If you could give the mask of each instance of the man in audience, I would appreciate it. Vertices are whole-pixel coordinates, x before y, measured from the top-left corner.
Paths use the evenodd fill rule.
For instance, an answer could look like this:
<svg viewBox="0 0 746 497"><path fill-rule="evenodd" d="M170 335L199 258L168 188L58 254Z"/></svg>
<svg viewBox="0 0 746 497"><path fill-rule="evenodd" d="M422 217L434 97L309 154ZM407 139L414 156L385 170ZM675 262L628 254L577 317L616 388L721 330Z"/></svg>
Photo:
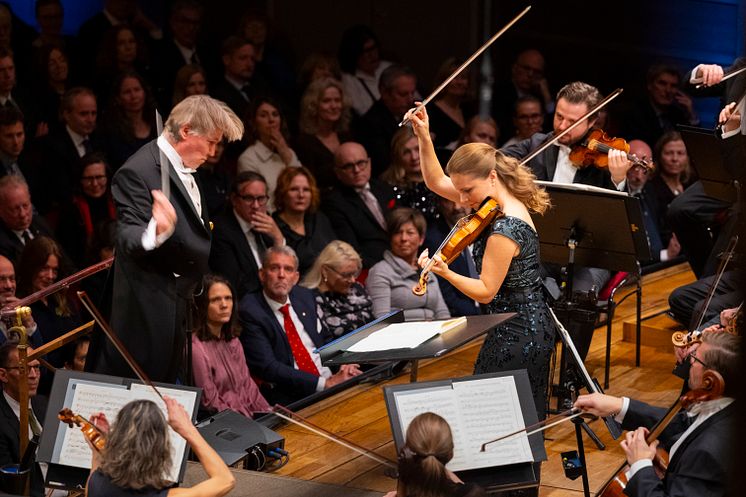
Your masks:
<svg viewBox="0 0 746 497"><path fill-rule="evenodd" d="M32 97L21 91L17 88L16 66L13 53L10 49L0 48L0 107L5 107L9 105L20 111L23 116L25 131L31 136L41 136L47 133L46 123L40 123L37 129L36 118L36 109L32 103Z"/></svg>
<svg viewBox="0 0 746 497"><path fill-rule="evenodd" d="M248 40L235 36L231 36L222 43L221 57L224 68L224 75L211 89L211 94L216 98L223 101L240 117L245 120L251 103L253 99L264 94L267 89L261 80L257 80L254 74L256 62L255 58L256 52L254 45Z"/></svg>
<svg viewBox="0 0 746 497"><path fill-rule="evenodd" d="M509 146L529 138L535 134L542 131L544 122L544 114L541 106L541 102L538 98L531 95L528 95L517 98L513 111L513 122L515 129L515 135L504 143L503 147Z"/></svg>
<svg viewBox="0 0 746 497"><path fill-rule="evenodd" d="M21 155L24 150L26 137L24 127L24 117L20 110L13 106L0 107L0 177L8 175L16 175L24 178L29 170L25 154L22 160Z"/></svg>
<svg viewBox="0 0 746 497"><path fill-rule="evenodd" d="M4 309L7 306L11 306L20 300L16 296L16 282L14 266L8 258L0 255L0 309ZM38 327L31 315L30 315L22 321L30 340L31 344L39 348L43 343L43 339L41 333L37 333ZM14 338L8 336L8 329L16 324L14 318L7 320L0 320L0 344L4 343L8 338Z"/></svg>
<svg viewBox="0 0 746 497"><path fill-rule="evenodd" d="M330 388L360 374L357 365L345 365L335 374L321 364L320 355L313 351L333 338L319 318L313 291L296 285L299 279L297 255L289 246L267 248L259 274L263 291L248 294L240 300L239 313L242 329L241 338L250 370L260 379L262 392L270 404L286 404L320 391Z"/></svg>
<svg viewBox="0 0 746 497"><path fill-rule="evenodd" d="M364 145L370 156L372 163L372 177L377 178L390 164L390 155L391 141L404 115L414 104L417 81L416 76L412 69L398 64L393 64L383 71L379 80L380 97L356 124L355 134L359 142Z"/></svg>
<svg viewBox="0 0 746 497"><path fill-rule="evenodd" d="M338 183L322 200L322 208L330 220L339 238L351 244L363 259L363 268L368 269L382 259L384 251L389 248L389 238L386 231L385 216L394 207L395 199L394 191L389 185L371 178L371 161L364 147L360 143L349 142L341 144L335 154L335 173Z"/></svg>
<svg viewBox="0 0 746 497"><path fill-rule="evenodd" d="M268 195L266 182L263 176L255 172L248 171L239 173L234 182L230 197L231 207L218 217L214 223L213 239L210 254L210 267L214 272L222 275L230 281L235 289L239 299L248 293L258 291L261 287L258 276L262 258L268 247L285 245L284 238L274 219L267 212Z"/></svg>
<svg viewBox="0 0 746 497"><path fill-rule="evenodd" d="M19 176L11 175L0 178L0 254L6 257L15 263L26 243L37 236L52 236L51 232L43 219L34 213L28 186L24 179Z"/></svg>
<svg viewBox="0 0 746 497"><path fill-rule="evenodd" d="M20 463L21 459L19 433L20 425L19 385L22 380L19 371L19 357L17 347L18 343L13 340L0 345L0 383L2 383L2 395L0 395L0 466ZM40 364L38 360L28 362L28 367L29 420L29 426L22 428L28 430L29 439L40 436L47 406L47 398L36 395L40 377ZM34 464L31 474L30 482L31 496L40 497L44 495L43 488L43 476L38 465ZM34 349L28 348L29 354Z"/></svg>

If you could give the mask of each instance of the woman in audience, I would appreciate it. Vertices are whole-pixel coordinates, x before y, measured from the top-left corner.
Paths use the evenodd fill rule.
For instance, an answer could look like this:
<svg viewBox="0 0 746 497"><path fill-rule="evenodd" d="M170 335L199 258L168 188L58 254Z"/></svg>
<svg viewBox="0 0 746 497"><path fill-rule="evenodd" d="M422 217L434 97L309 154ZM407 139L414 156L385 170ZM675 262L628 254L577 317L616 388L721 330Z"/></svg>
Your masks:
<svg viewBox="0 0 746 497"><path fill-rule="evenodd" d="M373 302L373 310L375 317L380 317L395 309L403 309L406 320L443 319L451 316L442 296L434 274L428 274L427 285L427 292L422 296L413 295L412 289L419 281L420 271L417 263L418 249L424 242L426 223L424 216L418 211L410 208L403 207L392 210L387 217L388 234L390 238L391 248L385 251L383 259L370 269L366 283Z"/></svg>
<svg viewBox="0 0 746 497"><path fill-rule="evenodd" d="M425 412L412 419L406 431L405 443L398 455L398 469L399 477L396 491L389 492L385 497L481 497L486 495L484 489L475 484L469 483L465 484L456 475L446 468L446 464L453 458L454 444L451 429L447 421L437 414L430 412Z"/></svg>
<svg viewBox="0 0 746 497"><path fill-rule="evenodd" d="M363 116L380 97L378 82L382 73L392 62L380 60L379 45L377 37L369 27L362 25L357 25L348 29L343 33L338 52L339 63L343 72L342 79L345 94L349 97L355 115Z"/></svg>
<svg viewBox="0 0 746 497"><path fill-rule="evenodd" d="M357 281L362 268L362 259L352 246L345 242L338 240L334 240L323 249L302 282L302 286L316 290L316 301L322 312L322 319L330 331L337 337L356 329L373 320L372 301L364 286Z"/></svg>
<svg viewBox="0 0 746 497"><path fill-rule="evenodd" d="M287 143L288 135L288 128L279 106L271 97L258 97L249 110L249 117L251 125L251 145L238 157L238 172L249 171L257 172L265 178L267 185L268 195L273 198L278 176L282 170L288 167L297 167L301 165L295 153ZM274 210L274 205L267 206L270 211Z"/></svg>
<svg viewBox="0 0 746 497"><path fill-rule="evenodd" d="M40 54L38 73L40 77L40 85L37 91L39 105L38 106L39 113L38 118L39 122L45 123L50 127L59 127L59 115L62 96L70 87L70 66L68 56L61 47L50 45L42 48Z"/></svg>
<svg viewBox="0 0 746 497"><path fill-rule="evenodd" d="M113 88L113 92L104 121L104 130L107 146L107 156L113 169L117 170L129 157L141 147L156 137L155 116L155 103L149 88L142 76L134 72L125 72L116 79Z"/></svg>
<svg viewBox="0 0 746 497"><path fill-rule="evenodd" d="M81 158L81 165L77 193L72 197L72 202L60 217L60 223L56 235L58 240L77 267L82 268L97 261L98 254L92 254L92 242L97 228L108 221L116 219L116 213L108 182L108 167L102 155L93 152Z"/></svg>
<svg viewBox="0 0 746 497"><path fill-rule="evenodd" d="M392 164L381 175L381 179L392 186L396 194L396 205L417 209L422 212L429 223L439 217L439 212L437 207L438 196L426 187L420 166L419 149L418 142L410 127L402 127L394 134L391 144L391 150Z"/></svg>
<svg viewBox="0 0 746 497"><path fill-rule="evenodd" d="M179 69L175 77L172 100L172 105L175 106L185 98L194 95L208 94L207 89L206 76L204 70L199 65L193 64L187 64Z"/></svg>
<svg viewBox="0 0 746 497"><path fill-rule="evenodd" d="M116 420L111 427L104 413L99 412L91 417L91 422L107 437L104 451L91 450L92 458L90 474L86 487L86 496L91 497L223 497L236 485L234 476L214 449L206 442L193 423L190 414L175 400L165 395L164 399L169 418L165 419L158 405L149 400L134 400L123 406L117 415ZM173 487L167 476L171 472L172 450L168 426L186 441L208 475L208 479L190 487Z"/></svg>
<svg viewBox="0 0 746 497"><path fill-rule="evenodd" d="M686 147L678 131L669 131L664 134L655 145L653 153L655 163L657 167L656 175L650 180L663 212L667 210L669 204L681 193L692 184L693 180Z"/></svg>
<svg viewBox="0 0 746 497"><path fill-rule="evenodd" d="M436 148L445 148L454 151L458 142L467 120L474 111L473 107L465 103L469 95L469 72L465 70L453 79L440 93L430 108L431 133L433 134L433 141ZM434 87L440 85L459 65L454 57L450 57L442 64L435 76Z"/></svg>
<svg viewBox="0 0 746 497"><path fill-rule="evenodd" d="M348 132L351 115L350 104L345 98L342 84L337 80L330 78L324 78L313 81L302 97L300 113L300 128L301 132L297 138L296 149L301 162L313 173L322 189L333 185L335 180L334 167L334 155L340 144L351 139Z"/></svg>
<svg viewBox="0 0 746 497"><path fill-rule="evenodd" d="M320 251L330 242L335 239L336 235L329 220L324 213L318 210L320 202L320 196L314 177L307 168L301 166L297 168L286 168L280 174L277 180L274 203L276 209L273 216L285 239L287 245L294 249L299 259L299 271L302 276L311 267Z"/></svg>
<svg viewBox="0 0 746 497"><path fill-rule="evenodd" d="M201 400L203 406L211 412L215 412L230 409L250 417L258 412L269 411L270 407L260 392L258 387L249 374L241 342L238 338L241 330L237 322L235 294L229 282L220 276L207 274L203 280L203 291L196 299L195 329L192 338L192 360L195 385L203 389Z"/></svg>
<svg viewBox="0 0 746 497"><path fill-rule="evenodd" d="M146 45L129 26L121 24L111 28L105 35L99 48L96 66L97 73L94 85L99 84L106 84L119 73L126 72L137 72L152 82ZM104 86L104 90L109 89Z"/></svg>

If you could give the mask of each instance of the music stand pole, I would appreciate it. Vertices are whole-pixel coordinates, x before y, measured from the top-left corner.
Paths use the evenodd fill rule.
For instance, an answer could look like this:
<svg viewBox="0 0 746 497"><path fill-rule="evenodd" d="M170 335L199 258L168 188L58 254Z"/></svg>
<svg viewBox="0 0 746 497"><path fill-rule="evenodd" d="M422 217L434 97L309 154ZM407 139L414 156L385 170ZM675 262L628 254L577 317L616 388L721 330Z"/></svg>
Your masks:
<svg viewBox="0 0 746 497"><path fill-rule="evenodd" d="M575 426L576 438L578 450L578 453L582 468L582 474L581 472L584 496L586 497L590 497L590 491L586 463L583 439L582 437L581 426L588 431L590 429L581 417L575 417L572 421Z"/></svg>

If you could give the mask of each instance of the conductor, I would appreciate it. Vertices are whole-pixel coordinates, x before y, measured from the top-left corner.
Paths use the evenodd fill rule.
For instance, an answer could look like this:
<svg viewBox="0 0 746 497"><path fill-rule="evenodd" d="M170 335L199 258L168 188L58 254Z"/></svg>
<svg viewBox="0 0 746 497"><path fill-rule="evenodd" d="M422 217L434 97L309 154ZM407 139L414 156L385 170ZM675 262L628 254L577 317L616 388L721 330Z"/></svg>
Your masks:
<svg viewBox="0 0 746 497"><path fill-rule="evenodd" d="M211 232L206 205L194 174L224 137L230 141L240 140L244 131L241 120L222 102L203 95L187 97L172 110L161 136L145 145L129 158L113 177L112 190L117 212L118 225L115 255L111 325L125 346L151 380L174 383L180 372L186 339L185 324L189 301L203 275L208 272ZM131 377L134 373L108 339L100 348L89 368L100 373ZM161 158L164 154L170 164L168 168L170 199L161 192Z"/></svg>

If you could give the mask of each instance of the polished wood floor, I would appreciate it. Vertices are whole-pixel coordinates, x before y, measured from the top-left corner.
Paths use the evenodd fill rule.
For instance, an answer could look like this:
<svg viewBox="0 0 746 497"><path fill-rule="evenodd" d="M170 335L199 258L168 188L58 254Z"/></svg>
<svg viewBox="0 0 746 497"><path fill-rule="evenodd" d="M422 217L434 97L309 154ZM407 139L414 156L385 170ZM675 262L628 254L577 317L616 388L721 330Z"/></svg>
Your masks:
<svg viewBox="0 0 746 497"><path fill-rule="evenodd" d="M617 309L613 324L609 394L625 395L659 405L670 405L680 392L682 381L670 374L673 364L672 351L666 340L675 324L663 315L652 320L655 326L646 326L641 353L641 367L635 367L633 342L623 341L624 322L633 323L635 314L635 297L631 297ZM304 479L384 492L395 489L395 481L385 475L384 466L296 426L286 426L279 430L286 438L286 448L293 458L278 474ZM301 414L317 425L341 435L390 459L396 458L380 384L358 386L303 410ZM564 475L560 462L560 452L576 449L575 433L572 424L558 426L547 431L546 449L549 457L542 467L542 484L540 492L541 497L582 496L582 480L569 481ZM606 445L606 450L599 451L588 437L584 437L591 492L595 494L623 462L623 454L618 441L612 440L603 423L597 420L590 425ZM685 264L643 277L643 318L667 308L667 297L672 289L695 280ZM470 375L481 341L467 346L458 351L420 366L419 376L421 381ZM589 372L601 381L603 374L606 335L605 328L599 328L596 333L586 363ZM398 384L409 381L407 374L385 383ZM628 293L623 289L618 296Z"/></svg>

